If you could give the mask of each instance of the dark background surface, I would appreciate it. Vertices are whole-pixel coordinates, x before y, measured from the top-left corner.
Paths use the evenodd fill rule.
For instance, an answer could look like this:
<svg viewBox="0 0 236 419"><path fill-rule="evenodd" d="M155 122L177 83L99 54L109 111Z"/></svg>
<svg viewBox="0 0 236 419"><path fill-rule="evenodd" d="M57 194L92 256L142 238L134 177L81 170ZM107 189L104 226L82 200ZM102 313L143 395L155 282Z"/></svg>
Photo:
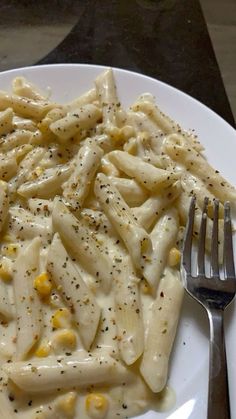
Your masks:
<svg viewBox="0 0 236 419"><path fill-rule="evenodd" d="M43 58L38 57L38 64L61 63L86 63L106 65L123 68L139 72L161 80L174 86L193 96L214 110L234 126L234 121L203 16L198 0L72 0L31 1L1 0L0 6L1 12L1 18L0 27L16 28L20 25L27 28L32 27L37 27L43 39L45 28L67 23L72 29L64 39L58 39L58 46L50 52ZM17 43L17 39L11 40Z"/></svg>

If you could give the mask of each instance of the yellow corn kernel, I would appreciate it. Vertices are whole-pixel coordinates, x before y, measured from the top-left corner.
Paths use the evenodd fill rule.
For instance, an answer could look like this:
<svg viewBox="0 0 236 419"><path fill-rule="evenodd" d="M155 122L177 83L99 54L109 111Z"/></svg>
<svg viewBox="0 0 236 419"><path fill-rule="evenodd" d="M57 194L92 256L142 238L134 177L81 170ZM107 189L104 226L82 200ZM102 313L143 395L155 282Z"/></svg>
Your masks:
<svg viewBox="0 0 236 419"><path fill-rule="evenodd" d="M47 272L43 272L34 279L34 287L37 291L40 296L43 297L47 297L50 295L52 288L52 284L49 276Z"/></svg>
<svg viewBox="0 0 236 419"><path fill-rule="evenodd" d="M5 282L7 282L11 281L12 277L12 272L10 270L9 266L7 266L7 264L3 261L1 261L0 266L0 275L1 279Z"/></svg>
<svg viewBox="0 0 236 419"><path fill-rule="evenodd" d="M77 342L77 338L76 334L73 330L69 329L63 329L65 330L58 331L54 337L52 343L53 348L56 349L57 349L61 348L74 350L76 348Z"/></svg>
<svg viewBox="0 0 236 419"><path fill-rule="evenodd" d="M11 244L3 246L2 249L2 255L7 256L16 256L18 248L18 245L11 243Z"/></svg>
<svg viewBox="0 0 236 419"><path fill-rule="evenodd" d="M67 394L58 402L58 407L64 414L67 418L73 418L75 414L76 400L77 395L75 392L71 392Z"/></svg>
<svg viewBox="0 0 236 419"><path fill-rule="evenodd" d="M49 343L50 342L44 341L46 342L42 342L38 348L36 349L35 354L36 357L41 357L39 358L47 357L49 354L51 349Z"/></svg>
<svg viewBox="0 0 236 419"><path fill-rule="evenodd" d="M105 417L107 413L108 409L108 402L107 398L103 395L98 393L90 393L86 398L85 404L88 414L93 418L97 418L101 419Z"/></svg>
<svg viewBox="0 0 236 419"><path fill-rule="evenodd" d="M70 327L72 318L70 311L66 308L61 308L57 310L56 310L54 314L52 316L51 321L53 328L57 329L62 328Z"/></svg>
<svg viewBox="0 0 236 419"><path fill-rule="evenodd" d="M168 257L168 263L170 267L173 267L179 264L180 263L181 255L180 251L175 247L173 247L170 251Z"/></svg>

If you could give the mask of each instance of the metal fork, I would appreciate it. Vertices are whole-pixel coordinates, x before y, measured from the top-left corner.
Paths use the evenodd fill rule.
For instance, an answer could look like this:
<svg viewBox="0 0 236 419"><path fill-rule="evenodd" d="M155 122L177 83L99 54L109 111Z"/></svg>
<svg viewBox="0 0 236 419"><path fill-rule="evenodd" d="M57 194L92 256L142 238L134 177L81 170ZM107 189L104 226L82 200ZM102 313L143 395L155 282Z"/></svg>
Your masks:
<svg viewBox="0 0 236 419"><path fill-rule="evenodd" d="M209 376L208 399L208 419L230 419L230 408L225 344L223 316L224 310L233 299L236 292L236 281L233 255L232 232L229 201L224 204L224 233L223 256L223 264L224 280L220 278L219 270L218 247L218 223L219 201L215 200L214 205L212 236L210 258L210 277L207 277L205 271L205 246L207 215L208 199L205 197L200 229L198 239L197 262L197 275L193 275L191 263L192 245L193 230L194 226L195 202L195 196L191 201L185 235L181 263L181 273L185 287L189 294L199 302L207 311L210 327L210 353Z"/></svg>

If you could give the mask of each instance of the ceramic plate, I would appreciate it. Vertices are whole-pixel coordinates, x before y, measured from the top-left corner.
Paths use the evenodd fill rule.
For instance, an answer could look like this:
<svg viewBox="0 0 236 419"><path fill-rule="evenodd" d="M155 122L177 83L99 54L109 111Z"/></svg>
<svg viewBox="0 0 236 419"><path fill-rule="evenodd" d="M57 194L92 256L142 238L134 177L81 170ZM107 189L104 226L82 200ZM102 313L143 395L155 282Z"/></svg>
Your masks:
<svg viewBox="0 0 236 419"><path fill-rule="evenodd" d="M114 69L120 100L124 106L130 105L139 94L149 92L155 95L158 104L162 110L178 122L186 129L194 129L205 147L208 160L216 168L221 171L224 176L236 186L236 131L218 115L202 104L184 93L172 87L157 80L135 73L118 69ZM171 411L163 413L149 412L140 417L147 419L202 419L206 418L207 412L208 360L208 325L207 318L202 308L187 295L184 301L181 320L171 362L169 383L176 392L176 404ZM99 66L81 65L67 65L61 64L18 69L0 73L0 90L10 89L11 80L16 76L24 76L45 90L48 86L52 92L52 98L61 102L71 100L91 87L93 80L104 68ZM236 399L234 395L236 388L236 364L235 360L236 346L236 307L232 304L226 312L226 338L232 418L236 418Z"/></svg>

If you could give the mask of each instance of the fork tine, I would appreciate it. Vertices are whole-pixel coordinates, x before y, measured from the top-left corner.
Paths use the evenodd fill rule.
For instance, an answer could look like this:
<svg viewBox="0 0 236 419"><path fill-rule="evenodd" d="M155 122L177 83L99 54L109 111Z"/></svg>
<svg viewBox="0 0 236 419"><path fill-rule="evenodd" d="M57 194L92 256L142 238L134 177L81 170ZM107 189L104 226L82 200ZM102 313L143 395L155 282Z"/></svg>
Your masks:
<svg viewBox="0 0 236 419"><path fill-rule="evenodd" d="M223 258L224 270L225 274L225 278L235 278L235 273L234 260L233 253L232 234L232 230L230 212L230 204L231 203L227 202L224 205L224 239Z"/></svg>
<svg viewBox="0 0 236 419"><path fill-rule="evenodd" d="M193 230L194 224L195 204L196 199L195 196L193 196L190 203L188 219L186 226L185 236L184 239L182 257L182 264L188 274L191 274L191 260L192 240Z"/></svg>
<svg viewBox="0 0 236 419"><path fill-rule="evenodd" d="M218 227L219 207L219 200L215 200L214 203L213 225L212 233L211 254L210 260L211 276L215 277L219 277L219 266L218 245Z"/></svg>
<svg viewBox="0 0 236 419"><path fill-rule="evenodd" d="M199 234L198 250L197 263L198 275L200 275L204 276L205 274L205 247L206 229L207 217L208 199L206 196L204 199L204 203L203 208L202 217Z"/></svg>

